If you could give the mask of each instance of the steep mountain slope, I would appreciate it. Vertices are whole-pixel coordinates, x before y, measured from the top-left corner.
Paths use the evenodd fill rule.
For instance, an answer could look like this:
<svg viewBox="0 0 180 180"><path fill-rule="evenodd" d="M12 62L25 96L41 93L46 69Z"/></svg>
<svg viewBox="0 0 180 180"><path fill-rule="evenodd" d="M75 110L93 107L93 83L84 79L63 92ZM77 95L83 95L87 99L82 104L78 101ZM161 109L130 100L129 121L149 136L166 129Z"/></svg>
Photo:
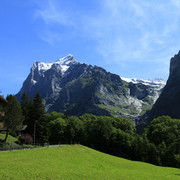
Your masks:
<svg viewBox="0 0 180 180"><path fill-rule="evenodd" d="M168 115L172 117L173 118L180 118L180 51L179 53L172 58L171 57L170 64L170 72L169 77L167 81L167 83L158 99L150 112L146 113L142 119L146 123L148 123L155 118L162 115Z"/></svg>
<svg viewBox="0 0 180 180"><path fill-rule="evenodd" d="M124 116L126 117L135 118L146 111L144 110L150 109L158 97L165 83L163 82L146 81L135 79L120 78L119 76L106 71L102 67L93 66L77 62L72 55L69 55L53 63L35 62L28 77L25 81L22 88L17 95L18 99L20 100L23 93L26 92L29 97L32 97L39 91L45 103L45 107L47 112L55 111L66 112L71 115L80 115L86 113L91 113L97 115Z"/></svg>

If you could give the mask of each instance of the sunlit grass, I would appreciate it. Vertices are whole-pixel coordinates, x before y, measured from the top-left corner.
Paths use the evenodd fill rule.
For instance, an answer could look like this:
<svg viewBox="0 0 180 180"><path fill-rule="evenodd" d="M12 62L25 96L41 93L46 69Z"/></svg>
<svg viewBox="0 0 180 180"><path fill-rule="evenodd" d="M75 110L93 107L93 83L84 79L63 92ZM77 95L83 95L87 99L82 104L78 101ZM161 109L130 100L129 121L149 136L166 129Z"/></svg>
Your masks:
<svg viewBox="0 0 180 180"><path fill-rule="evenodd" d="M41 179L45 180L58 179L74 179L72 180L81 179L135 179L154 179L152 180L161 179L180 179L180 170L175 168L158 167L147 163L139 162L135 162L121 158L116 157L102 153L80 145L68 145L64 146L50 148L36 149L19 151L1 152L0 155L0 179L6 180L7 179L18 180Z"/></svg>

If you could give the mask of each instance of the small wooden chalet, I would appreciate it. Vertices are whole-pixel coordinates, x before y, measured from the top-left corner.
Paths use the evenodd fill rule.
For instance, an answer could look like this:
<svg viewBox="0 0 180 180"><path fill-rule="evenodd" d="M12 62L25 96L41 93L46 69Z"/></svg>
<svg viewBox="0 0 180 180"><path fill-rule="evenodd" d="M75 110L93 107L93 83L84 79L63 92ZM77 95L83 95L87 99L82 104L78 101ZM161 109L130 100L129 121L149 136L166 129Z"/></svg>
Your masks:
<svg viewBox="0 0 180 180"><path fill-rule="evenodd" d="M2 96L0 96L0 104L7 104L7 103L6 99Z"/></svg>
<svg viewBox="0 0 180 180"><path fill-rule="evenodd" d="M24 130L25 132L25 130L27 127L27 125L23 125L23 127L22 128L18 128L18 127L14 130L19 134L21 134ZM0 132L6 131L5 132L8 130L7 127L3 126L1 127L0 128Z"/></svg>
<svg viewBox="0 0 180 180"><path fill-rule="evenodd" d="M7 102L5 98L4 100L4 97L0 96L0 106L2 107L6 106ZM5 113L1 110L0 111L0 116L4 116ZM0 124L0 128L1 126L3 124Z"/></svg>

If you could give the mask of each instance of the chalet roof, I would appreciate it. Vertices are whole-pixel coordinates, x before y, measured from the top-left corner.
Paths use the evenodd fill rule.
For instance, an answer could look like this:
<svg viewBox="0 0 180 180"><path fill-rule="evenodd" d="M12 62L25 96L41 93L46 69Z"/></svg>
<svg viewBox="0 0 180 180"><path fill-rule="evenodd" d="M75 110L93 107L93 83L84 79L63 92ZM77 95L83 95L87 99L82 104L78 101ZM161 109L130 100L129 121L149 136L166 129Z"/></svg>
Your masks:
<svg viewBox="0 0 180 180"><path fill-rule="evenodd" d="M7 101L4 97L0 96L0 104L6 104L7 102Z"/></svg>
<svg viewBox="0 0 180 180"><path fill-rule="evenodd" d="M26 129L27 127L27 125L25 125L21 128L16 128L15 131L22 131ZM2 127L1 129L0 127L0 132L3 131L7 131L7 127Z"/></svg>

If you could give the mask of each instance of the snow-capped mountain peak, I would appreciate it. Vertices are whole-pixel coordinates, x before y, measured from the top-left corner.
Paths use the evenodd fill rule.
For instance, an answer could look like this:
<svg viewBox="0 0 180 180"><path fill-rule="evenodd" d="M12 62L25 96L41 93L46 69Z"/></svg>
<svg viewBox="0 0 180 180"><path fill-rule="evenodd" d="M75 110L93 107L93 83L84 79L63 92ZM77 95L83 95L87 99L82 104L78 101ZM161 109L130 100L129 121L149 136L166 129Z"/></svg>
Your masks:
<svg viewBox="0 0 180 180"><path fill-rule="evenodd" d="M35 62L30 73L24 83L22 88L18 94L18 98L21 99L23 92L27 93L29 97L33 97L38 90L44 99L46 111L50 112L53 111L65 112L67 111L73 115L81 115L84 113L95 113L99 115L111 115L135 118L140 115L141 111L143 113L144 109L150 108L158 98L161 91L162 84L157 84L161 82L147 80L122 78L124 81L121 80L119 75L113 74L100 67L77 62L72 55L67 55L67 56L56 61L47 63L41 62ZM128 81L129 83L123 82Z"/></svg>
<svg viewBox="0 0 180 180"><path fill-rule="evenodd" d="M68 55L67 56L60 59L55 62L59 64L62 65L69 65L70 63L74 63L78 62L74 59L73 55L70 54Z"/></svg>
<svg viewBox="0 0 180 180"><path fill-rule="evenodd" d="M60 68L63 75L73 63L74 64L79 63L74 59L73 55L70 54L68 55L67 56L60 59L55 62L50 62L46 63L42 62L34 62L33 67L34 70L36 67L41 75L41 72L44 72L50 69L51 69L52 65L56 65L60 66Z"/></svg>
<svg viewBox="0 0 180 180"><path fill-rule="evenodd" d="M44 78L44 73L52 68L56 67L62 76L64 76L67 70L73 65L78 64L78 63L70 53L68 56L67 54L67 56L60 59L55 62L50 62L46 63L44 62L39 62L35 61L32 68L31 69L31 73L32 75L31 80L32 84L36 84L37 83L37 79L38 75L43 76Z"/></svg>

